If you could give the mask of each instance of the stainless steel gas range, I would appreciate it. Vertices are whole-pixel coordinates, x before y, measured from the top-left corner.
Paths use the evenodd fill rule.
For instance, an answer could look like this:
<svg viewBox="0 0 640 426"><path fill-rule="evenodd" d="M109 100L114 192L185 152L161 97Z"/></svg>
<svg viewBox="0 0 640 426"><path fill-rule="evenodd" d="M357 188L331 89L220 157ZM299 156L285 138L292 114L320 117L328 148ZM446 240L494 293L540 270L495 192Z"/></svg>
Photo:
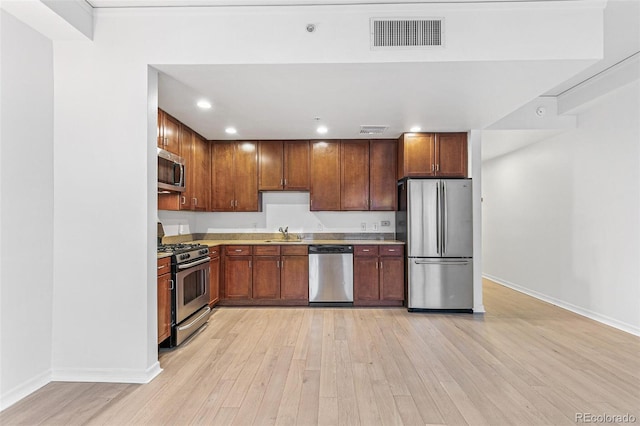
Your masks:
<svg viewBox="0 0 640 426"><path fill-rule="evenodd" d="M158 246L158 252L171 253L172 299L172 333L168 343L170 347L179 345L192 335L208 321L212 310L208 307L210 291L209 276L210 260L208 247L200 244L172 244Z"/></svg>

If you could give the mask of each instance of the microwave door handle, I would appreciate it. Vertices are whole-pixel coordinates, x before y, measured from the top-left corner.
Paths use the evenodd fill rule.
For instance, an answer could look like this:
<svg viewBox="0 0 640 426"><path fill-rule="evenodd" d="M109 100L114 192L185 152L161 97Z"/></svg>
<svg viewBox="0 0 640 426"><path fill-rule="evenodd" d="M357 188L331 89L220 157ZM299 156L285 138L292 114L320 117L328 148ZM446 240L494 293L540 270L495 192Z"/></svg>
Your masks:
<svg viewBox="0 0 640 426"><path fill-rule="evenodd" d="M175 168L177 167L179 170L179 185L177 186L184 187L185 184L184 181L185 168L183 164L175 163L174 164L174 176L175 174Z"/></svg>

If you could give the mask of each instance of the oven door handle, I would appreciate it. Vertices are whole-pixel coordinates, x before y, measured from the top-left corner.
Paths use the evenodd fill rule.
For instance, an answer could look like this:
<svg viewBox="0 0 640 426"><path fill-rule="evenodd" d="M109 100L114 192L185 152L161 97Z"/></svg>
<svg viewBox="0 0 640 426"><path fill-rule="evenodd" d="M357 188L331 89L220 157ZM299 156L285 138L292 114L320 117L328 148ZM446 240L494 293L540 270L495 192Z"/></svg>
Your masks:
<svg viewBox="0 0 640 426"><path fill-rule="evenodd" d="M176 267L180 270L186 269L195 266L206 263L207 263L211 260L210 256L202 259L187 263L181 264L180 264Z"/></svg>

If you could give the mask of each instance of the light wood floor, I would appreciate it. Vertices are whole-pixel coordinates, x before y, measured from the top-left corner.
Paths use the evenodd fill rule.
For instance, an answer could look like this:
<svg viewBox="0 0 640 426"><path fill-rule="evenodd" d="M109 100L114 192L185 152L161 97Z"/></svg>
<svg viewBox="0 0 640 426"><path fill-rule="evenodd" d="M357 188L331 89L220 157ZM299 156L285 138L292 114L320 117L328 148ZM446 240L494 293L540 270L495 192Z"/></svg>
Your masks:
<svg viewBox="0 0 640 426"><path fill-rule="evenodd" d="M485 280L485 315L453 314L410 314L404 309L272 308L218 308L204 331L177 350L162 353L160 359L164 372L148 385L73 383L51 383L0 414L0 424L105 424L110 425L153 424L182 425L186 424L247 425L297 424L304 425L415 425L436 424L459 425L568 425L576 423L576 413L616 415L630 413L640 422L640 339L505 288Z"/></svg>

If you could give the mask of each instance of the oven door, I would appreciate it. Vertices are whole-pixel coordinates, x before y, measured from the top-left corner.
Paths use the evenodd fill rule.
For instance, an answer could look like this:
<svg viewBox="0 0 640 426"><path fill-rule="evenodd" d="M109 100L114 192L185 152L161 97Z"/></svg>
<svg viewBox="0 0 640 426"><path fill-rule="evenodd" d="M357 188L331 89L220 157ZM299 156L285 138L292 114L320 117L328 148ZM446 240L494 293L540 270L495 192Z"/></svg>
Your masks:
<svg viewBox="0 0 640 426"><path fill-rule="evenodd" d="M204 306L208 304L210 291L209 286L209 278L210 258L206 257L195 261L177 265L176 280L175 306L176 324L180 323Z"/></svg>

